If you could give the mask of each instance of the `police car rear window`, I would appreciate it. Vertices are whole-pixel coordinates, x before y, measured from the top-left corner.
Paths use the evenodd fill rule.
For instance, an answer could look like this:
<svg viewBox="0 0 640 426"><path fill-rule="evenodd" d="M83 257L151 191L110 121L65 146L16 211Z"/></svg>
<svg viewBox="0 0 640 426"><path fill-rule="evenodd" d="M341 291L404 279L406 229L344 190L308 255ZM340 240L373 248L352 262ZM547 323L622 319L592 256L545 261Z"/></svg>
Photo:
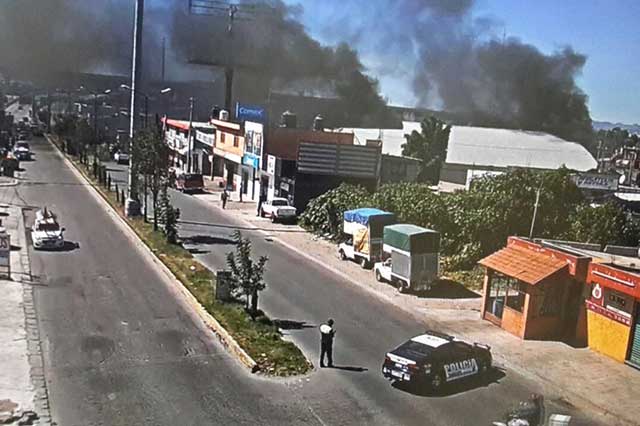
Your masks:
<svg viewBox="0 0 640 426"><path fill-rule="evenodd" d="M412 341L414 340L409 340L397 348L403 350L409 351L415 353L420 356L429 356L433 352L433 348L418 342Z"/></svg>

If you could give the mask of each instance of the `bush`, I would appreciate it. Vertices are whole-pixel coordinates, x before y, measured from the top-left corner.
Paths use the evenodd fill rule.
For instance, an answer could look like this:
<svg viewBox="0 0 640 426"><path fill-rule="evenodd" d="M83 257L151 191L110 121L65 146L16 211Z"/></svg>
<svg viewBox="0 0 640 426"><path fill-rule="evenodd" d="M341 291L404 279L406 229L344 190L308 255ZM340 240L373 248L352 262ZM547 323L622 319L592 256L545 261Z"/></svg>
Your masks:
<svg viewBox="0 0 640 426"><path fill-rule="evenodd" d="M370 194L362 187L345 184L339 185L339 187L329 191L314 199L308 204L307 208L300 218L300 225L306 229L314 233L326 236L334 240L340 239L342 235L342 224L344 211L357 208L366 207L370 207Z"/></svg>

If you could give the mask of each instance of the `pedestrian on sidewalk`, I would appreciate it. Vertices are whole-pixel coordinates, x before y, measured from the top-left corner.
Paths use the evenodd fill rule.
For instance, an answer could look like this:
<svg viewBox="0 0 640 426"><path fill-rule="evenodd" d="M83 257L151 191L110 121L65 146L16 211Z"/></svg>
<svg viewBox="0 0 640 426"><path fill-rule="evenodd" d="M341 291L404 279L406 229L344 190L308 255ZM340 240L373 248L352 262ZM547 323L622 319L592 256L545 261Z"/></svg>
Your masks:
<svg viewBox="0 0 640 426"><path fill-rule="evenodd" d="M262 192L260 193L257 209L257 216L260 216L262 205L266 199L267 198L266 193Z"/></svg>
<svg viewBox="0 0 640 426"><path fill-rule="evenodd" d="M226 206L229 195L226 189L226 187L221 194L222 208L225 209L226 207Z"/></svg>
<svg viewBox="0 0 640 426"><path fill-rule="evenodd" d="M333 340L336 332L333 327L334 321L333 319L329 319L326 324L323 324L319 327L321 335L321 343L320 366L322 368L326 367L324 362L326 354L328 361L328 367L332 368L333 366L332 352Z"/></svg>

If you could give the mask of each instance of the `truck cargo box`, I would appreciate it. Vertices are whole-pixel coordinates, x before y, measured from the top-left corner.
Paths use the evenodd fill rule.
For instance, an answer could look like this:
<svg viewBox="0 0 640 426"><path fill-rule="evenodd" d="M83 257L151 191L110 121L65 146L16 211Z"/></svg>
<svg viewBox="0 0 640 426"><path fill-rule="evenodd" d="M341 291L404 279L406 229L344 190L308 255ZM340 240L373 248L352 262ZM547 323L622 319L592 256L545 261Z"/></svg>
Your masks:
<svg viewBox="0 0 640 426"><path fill-rule="evenodd" d="M344 212L344 231L346 234L353 235L360 230L368 227L371 238L382 238L383 234L383 228L387 225L395 223L395 216L394 214L373 208L361 208L359 209L349 210Z"/></svg>
<svg viewBox="0 0 640 426"><path fill-rule="evenodd" d="M384 245L389 247L389 249L385 248L385 251L399 250L413 255L417 254L432 253L439 253L440 233L436 231L409 224L397 224L395 225L389 225L384 227L383 235L383 241Z"/></svg>

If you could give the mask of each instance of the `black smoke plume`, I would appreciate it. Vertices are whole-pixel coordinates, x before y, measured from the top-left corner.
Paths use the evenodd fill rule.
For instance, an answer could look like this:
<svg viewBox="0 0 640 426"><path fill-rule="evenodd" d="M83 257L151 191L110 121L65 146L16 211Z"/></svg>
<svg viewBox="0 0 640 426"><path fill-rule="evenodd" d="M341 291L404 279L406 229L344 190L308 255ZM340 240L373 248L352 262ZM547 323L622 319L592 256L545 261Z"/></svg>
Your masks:
<svg viewBox="0 0 640 426"><path fill-rule="evenodd" d="M188 0L146 0L143 64L145 79L156 80L160 77L161 39L167 39L167 77L173 80L205 79L210 81L222 79L224 67L231 63L236 71L234 98L264 104L272 91L337 97L341 104L341 122L334 125L371 125L388 120L385 102L378 94L377 82L368 77L355 51L343 44L335 48L325 47L309 36L297 20L301 9L287 6L279 0L251 1L250 13L239 13L232 40L227 33L227 15L223 9L214 16L198 16L190 13ZM130 0L87 1L83 0L4 0L0 5L0 66L12 79L29 79L46 82L52 72L85 72L126 75L130 72L131 42L134 2ZM190 60L208 61L218 66L189 65ZM221 92L218 99L210 99L211 104L222 102Z"/></svg>
<svg viewBox="0 0 640 426"><path fill-rule="evenodd" d="M571 140L588 142L592 134L586 96L575 83L587 58L567 46L552 54L544 54L535 47L515 38L505 36L504 27L492 17L478 17L473 14L474 0L380 0L373 2L358 0L344 0L339 2L327 2L327 7L333 5L332 12L324 15L322 35L332 42L346 40L374 65L372 69L381 78L403 79L412 82L411 88L419 106L434 109L441 109L456 113L458 124L507 127L546 131Z"/></svg>

